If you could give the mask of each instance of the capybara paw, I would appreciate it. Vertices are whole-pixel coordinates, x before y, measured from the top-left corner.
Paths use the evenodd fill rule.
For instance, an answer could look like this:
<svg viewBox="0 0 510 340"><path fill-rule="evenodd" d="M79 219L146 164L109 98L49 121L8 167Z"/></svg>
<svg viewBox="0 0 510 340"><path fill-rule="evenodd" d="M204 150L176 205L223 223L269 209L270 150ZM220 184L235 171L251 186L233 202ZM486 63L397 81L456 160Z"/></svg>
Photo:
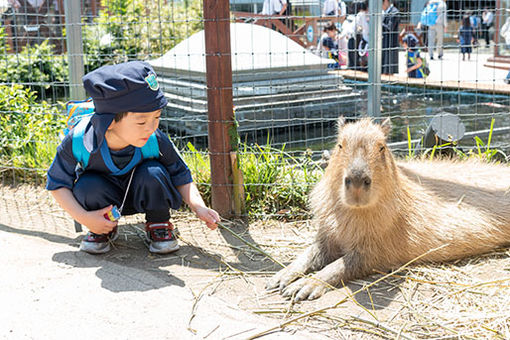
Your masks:
<svg viewBox="0 0 510 340"><path fill-rule="evenodd" d="M281 271L277 273L266 282L266 290L272 290L279 287L282 274L282 271Z"/></svg>
<svg viewBox="0 0 510 340"><path fill-rule="evenodd" d="M290 271L286 268L284 269L283 269L272 277L266 284L266 288L267 290L271 290L277 288L279 288L280 292L291 282L295 280L299 275L298 273Z"/></svg>
<svg viewBox="0 0 510 340"><path fill-rule="evenodd" d="M282 295L287 298L292 298L293 296L294 301L300 301L308 299L310 300L320 298L326 291L326 286L319 281L315 279L311 278L303 278L291 284L283 290Z"/></svg>

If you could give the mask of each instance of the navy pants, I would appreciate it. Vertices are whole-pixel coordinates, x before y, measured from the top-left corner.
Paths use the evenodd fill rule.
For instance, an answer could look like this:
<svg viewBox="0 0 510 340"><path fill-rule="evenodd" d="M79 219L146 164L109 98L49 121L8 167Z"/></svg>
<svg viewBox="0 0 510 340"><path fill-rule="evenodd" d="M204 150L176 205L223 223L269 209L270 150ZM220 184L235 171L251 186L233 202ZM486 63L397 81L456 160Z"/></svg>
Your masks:
<svg viewBox="0 0 510 340"><path fill-rule="evenodd" d="M177 209L181 206L182 198L180 194L172 183L167 169L158 161L151 160L142 162L136 167L121 215L131 215L137 213L145 213L147 222L164 222L169 220L170 216L169 208ZM74 196L84 209L88 211L101 209L112 204L120 208L127 188L131 172L123 176L115 176L86 171L79 177L72 190Z"/></svg>

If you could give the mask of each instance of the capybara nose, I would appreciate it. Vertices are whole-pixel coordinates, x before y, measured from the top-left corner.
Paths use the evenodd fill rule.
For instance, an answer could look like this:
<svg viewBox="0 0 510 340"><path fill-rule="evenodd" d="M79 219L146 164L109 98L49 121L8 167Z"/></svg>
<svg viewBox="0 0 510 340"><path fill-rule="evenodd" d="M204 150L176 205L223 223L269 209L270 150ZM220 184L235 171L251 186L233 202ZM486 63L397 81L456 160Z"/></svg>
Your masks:
<svg viewBox="0 0 510 340"><path fill-rule="evenodd" d="M344 182L346 187L349 188L351 185L355 188L359 188L363 187L368 188L371 184L371 179L369 176L365 175L353 175L345 177Z"/></svg>

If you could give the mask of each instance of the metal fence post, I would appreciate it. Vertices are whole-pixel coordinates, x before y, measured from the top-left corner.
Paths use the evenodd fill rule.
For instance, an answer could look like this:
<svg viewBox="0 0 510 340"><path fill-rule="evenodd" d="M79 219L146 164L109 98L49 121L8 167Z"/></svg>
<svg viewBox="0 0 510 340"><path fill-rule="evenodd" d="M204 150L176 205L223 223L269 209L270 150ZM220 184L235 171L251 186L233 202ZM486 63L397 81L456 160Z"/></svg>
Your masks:
<svg viewBox="0 0 510 340"><path fill-rule="evenodd" d="M71 99L84 99L86 95L85 91L82 85L82 78L84 74L83 48L81 24L81 11L80 0L64 0L64 4L66 25L66 38L69 67L70 95Z"/></svg>
<svg viewBox="0 0 510 340"><path fill-rule="evenodd" d="M373 117L380 117L381 93L382 49L382 0L369 0L369 6L370 20L369 25L370 29L369 34L369 56L368 71L369 75L368 80L368 106L367 115Z"/></svg>
<svg viewBox="0 0 510 340"><path fill-rule="evenodd" d="M229 154L232 150L232 142L231 134L235 132L233 106L232 83L231 48L230 35L230 16L228 0L203 0L206 59L207 96L208 108L208 134L211 169L211 185L212 207L223 217L231 216L233 212L233 197L232 193L233 185L232 167Z"/></svg>

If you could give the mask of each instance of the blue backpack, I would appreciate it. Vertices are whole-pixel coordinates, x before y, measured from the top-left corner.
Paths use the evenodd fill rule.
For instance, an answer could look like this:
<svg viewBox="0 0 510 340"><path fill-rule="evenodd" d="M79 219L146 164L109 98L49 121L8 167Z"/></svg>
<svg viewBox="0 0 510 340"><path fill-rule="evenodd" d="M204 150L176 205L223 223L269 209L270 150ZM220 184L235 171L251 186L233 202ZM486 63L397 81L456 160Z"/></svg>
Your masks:
<svg viewBox="0 0 510 340"><path fill-rule="evenodd" d="M83 170L88 166L90 152L86 148L84 144L84 134L87 126L95 111L93 100L90 98L84 101L69 101L66 105L68 116L65 129L62 131L61 138L62 140L70 131L74 129L72 143L72 149L73 155L80 165ZM110 157L103 156L105 163L113 175L122 175L127 173L142 159L159 158L159 145L154 132L143 147L139 148L135 148L135 152L130 162L122 169L118 169L113 163ZM107 145L104 141L100 147L102 155L110 155Z"/></svg>
<svg viewBox="0 0 510 340"><path fill-rule="evenodd" d="M439 3L437 2L432 2L427 5L422 11L420 20L422 24L428 26L432 26L436 24L438 17L438 10Z"/></svg>

